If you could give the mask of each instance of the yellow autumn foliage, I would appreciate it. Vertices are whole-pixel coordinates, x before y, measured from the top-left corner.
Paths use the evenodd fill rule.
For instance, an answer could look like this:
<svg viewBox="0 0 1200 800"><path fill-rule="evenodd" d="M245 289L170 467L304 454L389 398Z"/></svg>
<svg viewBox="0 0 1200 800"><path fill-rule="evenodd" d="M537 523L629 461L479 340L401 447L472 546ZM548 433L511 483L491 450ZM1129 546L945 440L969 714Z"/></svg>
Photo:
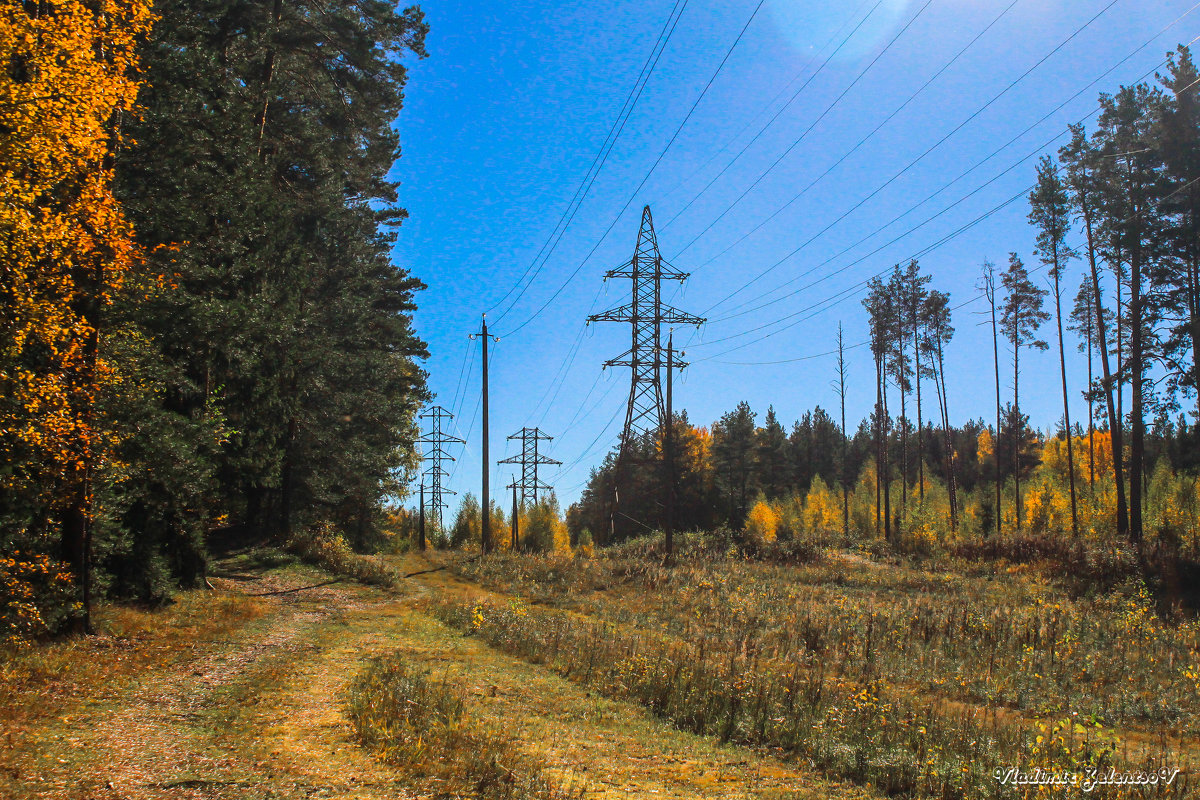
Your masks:
<svg viewBox="0 0 1200 800"><path fill-rule="evenodd" d="M92 420L98 388L115 377L102 356L97 319L138 257L131 230L112 191L111 154L120 137L114 119L133 108L138 89L136 46L154 21L148 0L45 0L36 4L4 3L0 12L0 94L0 182L4 187L4 201L0 206L0 235L4 242L4 302L0 309L0 436L0 460L33 464L38 476L12 469L0 479L9 490L21 474L52 503L77 486L106 450L106 436Z"/></svg>
<svg viewBox="0 0 1200 800"><path fill-rule="evenodd" d="M775 540L780 518L779 514L767 501L759 499L751 509L746 520L744 530L747 540L757 545L767 544Z"/></svg>
<svg viewBox="0 0 1200 800"><path fill-rule="evenodd" d="M816 533L823 533L841 530L841 499L835 497L823 479L818 475L813 480L804 502L804 510L803 514L805 530Z"/></svg>

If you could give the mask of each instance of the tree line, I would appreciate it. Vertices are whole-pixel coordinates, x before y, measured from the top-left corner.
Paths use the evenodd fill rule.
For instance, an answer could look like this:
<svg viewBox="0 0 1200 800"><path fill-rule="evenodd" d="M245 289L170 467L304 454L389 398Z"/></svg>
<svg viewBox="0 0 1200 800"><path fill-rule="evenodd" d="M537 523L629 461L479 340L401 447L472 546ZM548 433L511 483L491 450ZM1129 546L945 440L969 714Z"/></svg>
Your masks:
<svg viewBox="0 0 1200 800"><path fill-rule="evenodd" d="M756 503L808 498L817 479L841 511L823 524L835 531L897 541L919 530L936 530L938 537L1048 531L1077 538L1110 534L1141 551L1147 539L1175 541L1188 532L1196 553L1195 473L1200 464L1200 357L1200 76L1186 46L1168 56L1166 73L1150 82L1102 95L1095 130L1073 125L1067 145L1039 162L1027 212L1033 234L1032 269L1015 249L1002 269L988 260L981 267L979 287L986 304L995 382L995 417L955 426L951 421L956 387L944 360L955 333L950 295L937 289L915 259L871 280L863 301L875 374L873 413L852 432L845 423L846 366L840 329L835 383L843 405L840 421L818 407L786 430L771 407L760 425L745 402L706 428L692 426L684 414L671 421L676 445L677 517L681 528L743 530ZM615 450L592 474L581 499L567 514L575 532L587 529L603 540L617 540L663 526L665 487L659 436L635 441L623 457ZM1035 429L1021 409L1022 355L1052 348L1058 357L1063 411L1047 435ZM1070 385L1068 350L1087 359L1087 385ZM614 502L617 483L641 488ZM1083 401L1083 420L1071 417Z"/></svg>
<svg viewBox="0 0 1200 800"><path fill-rule="evenodd" d="M418 359L427 355L410 322L419 281L389 261L397 227L405 218L391 169L401 150L394 123L403 105L407 56L423 57L427 26L420 10L381 2L246 0L35 0L6 4L0 14L5 70L0 75L0 166L7 194L0 210L2 293L0 307L0 560L8 619L54 585L85 606L101 594L151 600L204 579L207 533L261 531L282 539L301 527L328 523L361 544L379 527L382 502L401 488L416 463L414 415L428 395Z"/></svg>

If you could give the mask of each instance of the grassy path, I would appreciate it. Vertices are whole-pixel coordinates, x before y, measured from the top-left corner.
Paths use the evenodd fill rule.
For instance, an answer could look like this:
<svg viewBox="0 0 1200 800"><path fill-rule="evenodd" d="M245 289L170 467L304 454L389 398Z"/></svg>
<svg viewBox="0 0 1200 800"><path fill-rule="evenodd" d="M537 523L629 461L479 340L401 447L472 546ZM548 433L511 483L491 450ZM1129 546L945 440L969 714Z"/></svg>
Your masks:
<svg viewBox="0 0 1200 800"><path fill-rule="evenodd" d="M826 783L780 761L675 730L637 706L597 697L544 669L510 657L442 625L423 609L430 597L493 595L440 571L410 578L401 592L390 593L346 583L252 597L322 583L328 576L298 566L266 569L234 560L223 564L215 593L200 593L197 602L211 606L222 597L239 597L238 613L224 624L209 619L208 639L175 641L176 650L148 663L111 658L103 639L91 641L82 656L100 662L95 684L69 691L69 676L49 690L19 692L0 741L0 796L7 798L87 798L95 800L158 798L360 798L364 800L433 796L430 788L376 759L353 742L341 708L341 692L371 655L395 649L436 676L448 675L465 685L470 716L487 720L513 736L522 748L544 759L562 780L596 798L845 798L869 796L862 789ZM398 562L407 573L430 567L415 554ZM153 630L133 647L152 649L166 632Z"/></svg>

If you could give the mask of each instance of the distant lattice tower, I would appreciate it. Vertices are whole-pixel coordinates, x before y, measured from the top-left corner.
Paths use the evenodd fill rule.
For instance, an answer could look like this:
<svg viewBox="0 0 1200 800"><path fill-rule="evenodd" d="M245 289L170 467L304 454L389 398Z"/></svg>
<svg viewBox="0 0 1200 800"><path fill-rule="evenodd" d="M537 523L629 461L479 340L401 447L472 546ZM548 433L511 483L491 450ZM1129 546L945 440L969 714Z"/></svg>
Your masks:
<svg viewBox="0 0 1200 800"><path fill-rule="evenodd" d="M428 487L425 506L429 511L428 517L434 530L439 532L443 530L443 510L448 507L444 500L444 494L455 495L454 491L444 488L442 481L450 477L442 465L446 461L456 461L445 451L445 445L453 443L464 443L463 439L447 434L443 429L443 423L453 420L453 415L440 406L433 406L419 417L429 420L430 429L420 437L419 441L428 446L422 456L422 460L430 462L430 466L422 474L422 485Z"/></svg>
<svg viewBox="0 0 1200 800"><path fill-rule="evenodd" d="M522 454L497 462L501 464L521 464L521 478L505 488L516 489L520 492L520 499L522 506L531 498L536 505L539 491L550 491L553 487L539 480L539 465L561 465L561 461L539 454L539 441L551 441L553 437L541 432L539 428L524 427L517 433L506 438L510 440L520 440L522 444Z"/></svg>

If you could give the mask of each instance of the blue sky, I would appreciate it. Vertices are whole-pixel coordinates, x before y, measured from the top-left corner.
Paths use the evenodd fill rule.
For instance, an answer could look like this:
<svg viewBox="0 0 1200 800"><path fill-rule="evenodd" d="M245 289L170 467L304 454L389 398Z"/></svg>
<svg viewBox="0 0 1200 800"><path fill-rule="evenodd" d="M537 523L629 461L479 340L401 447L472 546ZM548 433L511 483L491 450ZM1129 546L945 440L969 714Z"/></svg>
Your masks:
<svg viewBox="0 0 1200 800"><path fill-rule="evenodd" d="M626 302L629 283L600 277L632 254L643 204L651 205L664 257L693 276L670 302L711 320L703 329L677 332L692 365L677 382L676 405L704 425L745 399L762 415L772 404L785 424L817 405L835 411L833 339L840 321L850 346L867 338L859 282L917 254L934 287L951 294L957 334L947 353L950 415L957 421L994 414L990 330L980 326L983 301L971 302L984 258L1003 264L1012 250L1036 267L1024 197L995 210L1032 183L1038 154L1057 150L1068 123L1092 118L1098 94L1136 81L1162 63L1166 51L1200 36L1200 9L1190 0L865 0L765 0L751 19L759 0L687 0L663 54L583 204L527 289L512 291L552 232L600 148L676 0L514 4L433 0L421 4L431 26L427 59L412 63L406 107L398 123L404 152L395 169L410 218L402 228L393 259L429 285L418 297L417 330L430 346L430 385L466 440L448 487L478 494L480 479L480 345L467 339L485 311L496 335L491 364L491 460L517 453L506 435L535 424L556 437L547 450L567 467L543 472L566 503L577 498L587 473L617 441L629 386L628 371L599 369L627 348L628 326L610 323L583 326L586 315ZM1022 354L1022 407L1043 430L1061 417L1056 349ZM873 404L873 366L865 346L850 350L848 419L861 419ZM749 18L744 35L682 130L683 120ZM1077 356L1069 366L1073 395L1086 381L1086 363ZM511 481L511 467L492 466L493 493ZM1063 294L1069 307L1083 269L1076 261ZM638 192L637 188L678 128L678 136ZM1086 417L1081 399L1071 417ZM1001 349L1003 375L1011 354Z"/></svg>

